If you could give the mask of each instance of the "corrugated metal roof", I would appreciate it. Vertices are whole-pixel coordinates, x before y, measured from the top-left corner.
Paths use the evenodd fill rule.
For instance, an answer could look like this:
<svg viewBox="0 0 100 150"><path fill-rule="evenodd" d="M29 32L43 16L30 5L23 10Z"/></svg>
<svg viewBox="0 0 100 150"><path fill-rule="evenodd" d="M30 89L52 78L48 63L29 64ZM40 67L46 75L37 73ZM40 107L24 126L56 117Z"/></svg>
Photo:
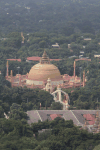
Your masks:
<svg viewBox="0 0 100 150"><path fill-rule="evenodd" d="M57 117L57 113L58 114L63 118L66 120L71 120L69 119L73 120L74 124L78 125L81 124L79 125L84 125L85 121L85 120L84 116L88 114L89 114L88 116L92 115L92 118L94 119L94 113L95 115L97 110L38 110L36 111L37 110L30 110L32 111L27 111L27 113L29 117L28 123L30 124L35 122L39 122L37 121L40 120L39 116L40 116L43 122L44 121L49 118L48 117L48 115L50 119L53 114L53 118L54 117ZM91 125L95 123L94 122L95 120L89 120L88 119L88 123ZM38 116L37 112L38 111L39 114ZM99 113L100 115L100 111L99 109ZM91 117L89 118L90 119L91 119ZM54 115L55 113L55 116Z"/></svg>

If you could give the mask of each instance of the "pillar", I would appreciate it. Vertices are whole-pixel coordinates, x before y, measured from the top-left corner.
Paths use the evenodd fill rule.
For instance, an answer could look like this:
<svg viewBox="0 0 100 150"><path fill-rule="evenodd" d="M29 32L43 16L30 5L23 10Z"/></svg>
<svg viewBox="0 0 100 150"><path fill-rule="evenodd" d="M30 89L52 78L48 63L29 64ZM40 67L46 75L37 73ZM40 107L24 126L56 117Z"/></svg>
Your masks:
<svg viewBox="0 0 100 150"><path fill-rule="evenodd" d="M60 88L58 92L59 96L59 101L61 101L61 92Z"/></svg>
<svg viewBox="0 0 100 150"><path fill-rule="evenodd" d="M61 101L61 88L60 83L57 87L57 89L59 101Z"/></svg>
<svg viewBox="0 0 100 150"><path fill-rule="evenodd" d="M75 60L74 62L74 81L75 79Z"/></svg>
<svg viewBox="0 0 100 150"><path fill-rule="evenodd" d="M65 104L66 106L66 110L68 110L68 100L67 99Z"/></svg>
<svg viewBox="0 0 100 150"><path fill-rule="evenodd" d="M13 73L11 69L11 85L13 88L13 82L12 77L13 79Z"/></svg>

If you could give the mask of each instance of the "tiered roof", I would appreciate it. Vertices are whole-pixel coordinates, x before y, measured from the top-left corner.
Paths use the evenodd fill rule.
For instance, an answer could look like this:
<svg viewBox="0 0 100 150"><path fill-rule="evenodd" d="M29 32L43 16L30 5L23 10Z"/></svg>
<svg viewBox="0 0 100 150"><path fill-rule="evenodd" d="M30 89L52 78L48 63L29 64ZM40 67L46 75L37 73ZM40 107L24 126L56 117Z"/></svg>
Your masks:
<svg viewBox="0 0 100 150"><path fill-rule="evenodd" d="M50 62L50 60L46 53L46 51L44 51L44 52L41 59L40 58L40 63L43 64L49 64Z"/></svg>

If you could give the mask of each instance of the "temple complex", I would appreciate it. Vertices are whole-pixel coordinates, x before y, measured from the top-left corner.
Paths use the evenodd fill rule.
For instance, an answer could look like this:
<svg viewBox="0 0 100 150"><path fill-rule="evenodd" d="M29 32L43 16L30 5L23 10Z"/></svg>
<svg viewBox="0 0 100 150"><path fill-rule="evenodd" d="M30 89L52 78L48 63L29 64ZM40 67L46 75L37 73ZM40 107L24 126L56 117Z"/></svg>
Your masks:
<svg viewBox="0 0 100 150"><path fill-rule="evenodd" d="M8 74L9 70L8 60L7 63L7 69L6 80L10 81L13 88L15 86L20 86L22 87L27 86L29 88L38 88L45 89L47 91L53 92L54 88L58 86L60 83L61 88L70 88L83 86L84 88L86 80L85 76L85 72L83 72L83 82L80 77L75 76L75 71L74 69L74 74L73 76L69 76L68 74L61 75L59 69L54 65L50 63L50 60L45 51L44 52L40 60L40 62L33 66L30 70L26 75L16 74L16 76L13 76L13 72L12 70L10 75Z"/></svg>

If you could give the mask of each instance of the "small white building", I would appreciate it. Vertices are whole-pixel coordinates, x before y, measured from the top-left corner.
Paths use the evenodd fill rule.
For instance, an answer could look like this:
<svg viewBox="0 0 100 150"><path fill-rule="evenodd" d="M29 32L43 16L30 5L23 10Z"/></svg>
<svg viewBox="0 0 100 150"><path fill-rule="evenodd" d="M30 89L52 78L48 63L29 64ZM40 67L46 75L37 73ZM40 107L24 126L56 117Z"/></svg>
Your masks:
<svg viewBox="0 0 100 150"><path fill-rule="evenodd" d="M60 46L59 47L58 43L55 44L51 46L54 48L59 48Z"/></svg>
<svg viewBox="0 0 100 150"><path fill-rule="evenodd" d="M91 38L84 38L85 41L91 41Z"/></svg>
<svg viewBox="0 0 100 150"><path fill-rule="evenodd" d="M83 48L85 48L87 47L83 45Z"/></svg>
<svg viewBox="0 0 100 150"><path fill-rule="evenodd" d="M80 54L84 54L84 51L80 51Z"/></svg>
<svg viewBox="0 0 100 150"><path fill-rule="evenodd" d="M94 55L94 58L99 58L100 57L100 53L99 55Z"/></svg>
<svg viewBox="0 0 100 150"><path fill-rule="evenodd" d="M68 44L68 49L72 48L71 47L71 44Z"/></svg>

